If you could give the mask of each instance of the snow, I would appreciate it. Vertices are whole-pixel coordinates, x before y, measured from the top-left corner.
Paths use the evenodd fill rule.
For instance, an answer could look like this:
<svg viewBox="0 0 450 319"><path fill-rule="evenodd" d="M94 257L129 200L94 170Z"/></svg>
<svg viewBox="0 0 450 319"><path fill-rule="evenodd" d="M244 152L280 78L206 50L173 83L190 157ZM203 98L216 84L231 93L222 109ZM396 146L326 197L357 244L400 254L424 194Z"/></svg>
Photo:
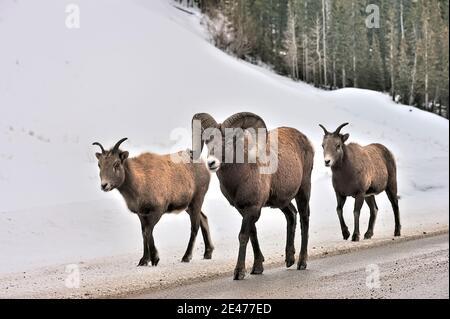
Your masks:
<svg viewBox="0 0 450 319"><path fill-rule="evenodd" d="M131 253L137 264L142 244L138 219L128 211L118 192L102 193L92 142L98 141L109 147L125 135L129 140L123 145L133 157L143 151L170 152L190 147L190 121L194 113L208 111L219 121L238 111L252 111L262 116L269 127L290 126L298 128L312 140L316 150L311 206L311 246L341 239L329 169L324 167L321 146L322 131L318 126L319 122L332 129L344 122L351 122L345 130L351 134L350 140L363 144L381 142L391 149L398 160L401 215L405 231L419 230L430 231L439 226L448 228L449 193L449 122L435 115L392 102L387 95L361 89L349 89L327 92L281 77L264 68L241 61L214 48L200 23L201 15L196 11L190 15L174 8L169 1L77 0L81 15L81 29L66 29L65 24L65 3L57 0L5 0L0 3L0 192L0 273L4 274ZM215 255L233 259L237 253L237 236L241 219L239 214L229 206L219 190L217 178L213 177L205 204L216 249ZM160 267L164 271L172 258L181 259L189 237L189 218L186 214L164 216L156 228L155 239L161 258ZM285 225L284 214L266 208L258 224L263 254L284 255ZM385 195L379 195L380 212L374 237L392 236L394 228L393 214ZM345 207L347 223L352 227L351 200ZM365 206L361 219L361 230L367 225L368 210ZM298 252L300 240L298 230L296 244ZM197 249L203 247L199 235ZM195 260L202 256L197 250Z"/></svg>

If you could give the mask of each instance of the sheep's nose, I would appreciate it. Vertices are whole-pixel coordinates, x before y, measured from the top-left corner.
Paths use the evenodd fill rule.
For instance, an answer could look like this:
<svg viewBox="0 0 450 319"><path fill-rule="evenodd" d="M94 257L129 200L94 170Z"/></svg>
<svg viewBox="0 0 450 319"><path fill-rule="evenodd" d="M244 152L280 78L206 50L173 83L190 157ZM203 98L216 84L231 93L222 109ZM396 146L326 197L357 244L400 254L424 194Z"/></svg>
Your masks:
<svg viewBox="0 0 450 319"><path fill-rule="evenodd" d="M210 168L215 168L217 163L216 160L209 160L208 163L209 168L212 169Z"/></svg>
<svg viewBox="0 0 450 319"><path fill-rule="evenodd" d="M325 160L325 165L328 166L330 165L331 161L332 160Z"/></svg>
<svg viewBox="0 0 450 319"><path fill-rule="evenodd" d="M101 186L101 188L104 192L108 187L108 183L102 183Z"/></svg>

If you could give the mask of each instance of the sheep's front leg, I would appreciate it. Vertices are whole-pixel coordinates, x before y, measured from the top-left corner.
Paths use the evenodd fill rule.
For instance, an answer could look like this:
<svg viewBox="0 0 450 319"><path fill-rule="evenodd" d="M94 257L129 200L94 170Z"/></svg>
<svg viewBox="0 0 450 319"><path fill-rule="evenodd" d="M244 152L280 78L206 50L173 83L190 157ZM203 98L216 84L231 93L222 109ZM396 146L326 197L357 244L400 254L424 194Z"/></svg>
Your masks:
<svg viewBox="0 0 450 319"><path fill-rule="evenodd" d="M141 228L143 240L143 256L140 260L138 264L138 266L147 266L150 259L149 249L148 242L146 234L147 221L145 216L141 215L138 215L141 223Z"/></svg>
<svg viewBox="0 0 450 319"><path fill-rule="evenodd" d="M144 254L140 261L138 266L147 266L149 261L151 262L152 266L157 266L159 260L159 256L158 252L154 243L153 232L154 227L160 219L162 215L161 213L152 213L148 214L140 214L139 216L141 221L142 231L144 246Z"/></svg>
<svg viewBox="0 0 450 319"><path fill-rule="evenodd" d="M358 196L355 198L354 215L354 230L352 238L352 241L359 241L360 239L359 220L360 216L360 212L363 205L365 199L364 196Z"/></svg>
<svg viewBox="0 0 450 319"><path fill-rule="evenodd" d="M350 233L344 219L343 213L343 209L346 201L346 196L341 196L340 194L336 193L337 203L337 207L336 209L340 224L342 233L343 239L346 240L350 237Z"/></svg>
<svg viewBox="0 0 450 319"><path fill-rule="evenodd" d="M245 267L246 251L248 243L250 237L250 233L253 228L255 223L258 219L260 213L260 209L252 208L251 209L247 209L240 211L243 217L241 228L239 235L239 249L238 260L234 272L234 280L240 280L244 279L245 275Z"/></svg>
<svg viewBox="0 0 450 319"><path fill-rule="evenodd" d="M263 273L264 269L263 265L264 259L264 257L260 249L259 241L258 241L256 225L254 222L250 230L250 240L253 248L254 256L254 262L251 273L253 275L259 275Z"/></svg>
<svg viewBox="0 0 450 319"><path fill-rule="evenodd" d="M190 238L187 249L182 259L182 262L189 262L192 258L192 254L198 232L200 225L200 212L193 209L188 209L187 211L190 216L191 226L191 231Z"/></svg>

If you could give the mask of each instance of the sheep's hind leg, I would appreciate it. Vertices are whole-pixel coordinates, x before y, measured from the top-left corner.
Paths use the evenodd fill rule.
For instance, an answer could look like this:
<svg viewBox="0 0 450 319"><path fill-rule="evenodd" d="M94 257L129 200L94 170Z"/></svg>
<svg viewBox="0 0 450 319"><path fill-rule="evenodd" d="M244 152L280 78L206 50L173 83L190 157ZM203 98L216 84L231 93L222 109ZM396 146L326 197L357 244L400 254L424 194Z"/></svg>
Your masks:
<svg viewBox="0 0 450 319"><path fill-rule="evenodd" d="M281 209L284 214L286 218L287 224L287 235L286 242L285 257L286 267L288 268L292 266L295 262L295 243L294 245L295 238L295 234L297 219L297 211L294 205L291 202L287 207Z"/></svg>
<svg viewBox="0 0 450 319"><path fill-rule="evenodd" d="M374 228L376 220L378 209L378 207L376 203L375 196L371 195L373 196L366 197L365 199L370 209L370 217L369 222L368 229L364 236L365 239L371 239L374 233Z"/></svg>
<svg viewBox="0 0 450 319"><path fill-rule="evenodd" d="M401 231L400 214L398 201L398 197L396 187L392 187L387 189L386 188L386 192L388 197L390 201L394 212L395 224L395 229L394 236L401 236Z"/></svg>
<svg viewBox="0 0 450 319"><path fill-rule="evenodd" d="M302 270L306 269L307 265L308 254L307 245L308 247L309 228L310 206L309 207L310 194L311 184L302 185L302 186L299 192L296 197L297 206L300 217L301 233L301 247L297 269Z"/></svg>
<svg viewBox="0 0 450 319"><path fill-rule="evenodd" d="M200 225L204 242L205 246L204 259L211 259L212 257L212 253L214 249L214 245L212 243L207 216L202 212L201 211L200 220Z"/></svg>

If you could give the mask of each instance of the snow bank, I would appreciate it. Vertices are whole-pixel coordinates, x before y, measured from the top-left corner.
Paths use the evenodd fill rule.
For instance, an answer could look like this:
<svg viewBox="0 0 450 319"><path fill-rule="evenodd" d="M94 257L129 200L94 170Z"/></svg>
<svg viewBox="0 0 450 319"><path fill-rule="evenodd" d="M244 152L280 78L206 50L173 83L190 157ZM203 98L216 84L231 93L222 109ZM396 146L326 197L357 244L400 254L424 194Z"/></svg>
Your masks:
<svg viewBox="0 0 450 319"><path fill-rule="evenodd" d="M190 144L188 139L172 139L174 128L189 130L192 114L205 110L220 120L237 111L252 111L261 115L271 129L280 125L296 127L310 137L316 149L311 208L311 241L318 243L325 240L339 240L341 235L335 211L335 199L328 170L322 164L320 122L330 128L349 121L350 140L362 143L382 142L394 152L398 160L402 216L404 228L429 228L435 225L448 225L449 156L448 121L437 116L391 102L387 95L353 88L326 93L303 83L297 83L227 55L212 46L200 24L200 14L189 15L174 8L169 1L79 0L81 29L65 28L65 3L57 0L4 0L0 4L0 172L0 272L12 272L35 267L128 253L141 253L141 235L137 218L128 213L119 194L101 193L92 142L97 141L109 146L124 136L130 138L125 146L133 156L142 151L168 152L175 148L184 149ZM240 216L226 202L219 190L217 180L214 178L205 203L205 211L210 218L212 236L218 250L236 250ZM157 228L155 237L161 255L177 254L180 258L188 240L189 222L186 213L176 216L165 216ZM285 223L283 214L267 209L258 224L263 251L271 245L285 245ZM383 194L379 199L380 213L375 235L393 233L393 216L388 202ZM361 227L365 227L369 215L364 207ZM351 226L351 204L350 200L345 208ZM178 238L169 237L176 231Z"/></svg>

